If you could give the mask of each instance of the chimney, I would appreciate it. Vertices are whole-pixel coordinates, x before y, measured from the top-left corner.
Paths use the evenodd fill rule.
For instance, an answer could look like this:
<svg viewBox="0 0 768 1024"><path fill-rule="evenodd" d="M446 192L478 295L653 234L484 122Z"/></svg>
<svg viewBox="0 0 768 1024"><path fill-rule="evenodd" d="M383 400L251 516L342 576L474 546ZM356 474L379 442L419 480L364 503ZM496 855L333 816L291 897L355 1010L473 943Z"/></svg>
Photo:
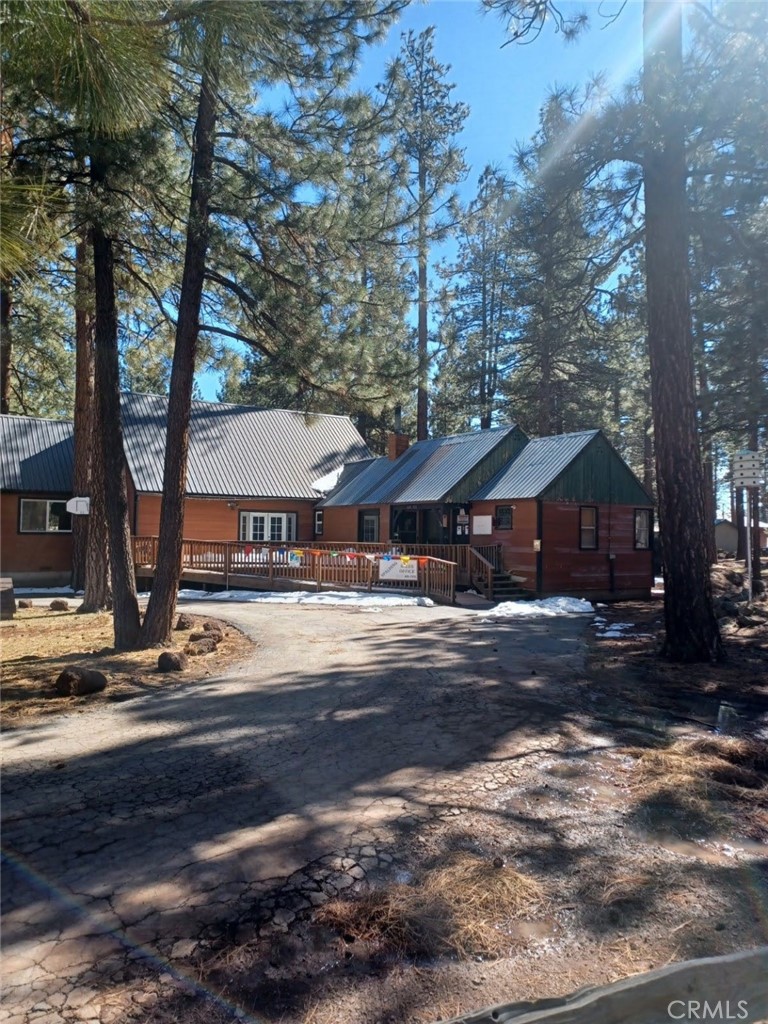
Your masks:
<svg viewBox="0 0 768 1024"><path fill-rule="evenodd" d="M388 459L395 460L407 450L409 446L409 440L407 436L401 433L391 433L388 438Z"/></svg>
<svg viewBox="0 0 768 1024"><path fill-rule="evenodd" d="M388 456L389 460L395 460L406 451L409 446L409 438L402 433L402 424L401 405L396 405L394 412L394 433L390 434L388 438Z"/></svg>

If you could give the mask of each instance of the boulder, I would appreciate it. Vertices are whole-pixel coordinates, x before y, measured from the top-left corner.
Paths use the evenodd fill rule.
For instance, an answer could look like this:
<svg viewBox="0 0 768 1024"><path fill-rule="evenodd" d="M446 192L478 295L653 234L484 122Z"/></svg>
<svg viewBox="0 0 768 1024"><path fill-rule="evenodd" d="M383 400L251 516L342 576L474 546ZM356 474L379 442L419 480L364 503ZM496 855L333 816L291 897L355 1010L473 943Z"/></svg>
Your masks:
<svg viewBox="0 0 768 1024"><path fill-rule="evenodd" d="M186 653L191 656L199 656L212 653L216 650L217 644L216 640L209 636L207 636L198 640L188 643L185 649Z"/></svg>
<svg viewBox="0 0 768 1024"><path fill-rule="evenodd" d="M210 631L218 632L222 632L222 627L220 623L213 621L204 621L202 629L207 632L212 632Z"/></svg>
<svg viewBox="0 0 768 1024"><path fill-rule="evenodd" d="M14 618L17 608L12 578L0 578L0 619L5 620Z"/></svg>
<svg viewBox="0 0 768 1024"><path fill-rule="evenodd" d="M217 645L223 640L223 633L217 628L215 629L208 629L201 631L195 631L191 633L189 638L190 642L194 642L207 639L213 639Z"/></svg>
<svg viewBox="0 0 768 1024"><path fill-rule="evenodd" d="M51 601L49 605L49 609L53 611L69 611L69 604L67 600L62 598L56 598Z"/></svg>
<svg viewBox="0 0 768 1024"><path fill-rule="evenodd" d="M55 687L57 694L61 696L80 696L103 691L107 685L107 678L100 672L77 666L69 666L64 669L56 680Z"/></svg>
<svg viewBox="0 0 768 1024"><path fill-rule="evenodd" d="M33 601L30 599L22 598L18 600L17 605L19 609L29 609L34 607Z"/></svg>
<svg viewBox="0 0 768 1024"><path fill-rule="evenodd" d="M186 654L180 651L165 651L159 655L158 662L158 669L162 672L167 672L182 671L187 667L188 661Z"/></svg>
<svg viewBox="0 0 768 1024"><path fill-rule="evenodd" d="M175 627L176 630L191 630L194 626L194 622L191 616L182 612L178 617Z"/></svg>

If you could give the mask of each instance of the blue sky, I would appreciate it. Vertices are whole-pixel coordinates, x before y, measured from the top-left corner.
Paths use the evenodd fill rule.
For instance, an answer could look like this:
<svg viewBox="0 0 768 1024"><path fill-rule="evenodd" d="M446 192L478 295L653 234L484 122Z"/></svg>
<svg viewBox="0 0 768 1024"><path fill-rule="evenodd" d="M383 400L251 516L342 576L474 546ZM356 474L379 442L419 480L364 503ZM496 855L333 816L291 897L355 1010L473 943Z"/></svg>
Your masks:
<svg viewBox="0 0 768 1024"><path fill-rule="evenodd" d="M386 65L398 53L402 34L410 30L418 33L430 26L435 26L434 50L438 62L452 66L448 79L455 84L452 99L466 103L471 108L459 141L470 170L459 191L464 202L472 199L480 172L489 164L511 169L515 143L527 141L536 130L539 108L553 87L581 85L597 72L605 72L610 90L618 90L641 66L642 0L628 0L615 21L608 20L622 8L621 0L593 0L583 3L565 0L559 5L566 16L585 9L591 22L576 42L567 43L552 25L545 28L536 40L526 45L514 43L504 46L506 37L503 21L493 13L483 14L477 0L432 0L411 4L379 45L366 49L355 85L371 91L383 79ZM219 382L215 373L206 373L197 378L203 399L215 400ZM444 255L450 248L432 256Z"/></svg>

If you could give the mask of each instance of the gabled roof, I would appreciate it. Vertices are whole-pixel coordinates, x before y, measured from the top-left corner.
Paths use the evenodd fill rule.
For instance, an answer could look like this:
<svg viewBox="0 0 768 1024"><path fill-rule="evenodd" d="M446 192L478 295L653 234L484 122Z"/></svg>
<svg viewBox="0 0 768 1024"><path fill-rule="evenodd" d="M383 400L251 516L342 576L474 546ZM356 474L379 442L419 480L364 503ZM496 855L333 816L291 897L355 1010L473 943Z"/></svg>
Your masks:
<svg viewBox="0 0 768 1024"><path fill-rule="evenodd" d="M531 439L514 460L500 471L495 477L473 494L472 500L496 500L536 498L551 485L576 457L599 433L597 429L582 432Z"/></svg>
<svg viewBox="0 0 768 1024"><path fill-rule="evenodd" d="M288 410L269 410L196 401L192 405L187 492L189 496L318 499L312 483L350 461L370 458L370 453L348 417L323 414L306 415ZM4 415L0 417L0 486L7 491L71 493L73 464L73 423ZM121 403L126 456L134 486L138 492L162 493L167 397L123 393Z"/></svg>
<svg viewBox="0 0 768 1024"><path fill-rule="evenodd" d="M267 410L250 407L195 401L192 405L187 490L189 496L234 496L274 498L317 499L312 483L347 462L370 457L369 451L349 418L343 415L309 414L288 410ZM168 398L131 393L122 395L122 415L127 459L134 485L139 492L161 493Z"/></svg>
<svg viewBox="0 0 768 1024"><path fill-rule="evenodd" d="M415 443L394 461L384 457L373 460L361 468L347 467L336 488L322 504L326 507L338 506L437 502L443 500L472 470L484 458L517 428L511 425L441 438L430 439Z"/></svg>
<svg viewBox="0 0 768 1024"><path fill-rule="evenodd" d="M57 421L5 414L0 417L0 488L4 491L46 492L56 494L71 494L74 454L72 421Z"/></svg>

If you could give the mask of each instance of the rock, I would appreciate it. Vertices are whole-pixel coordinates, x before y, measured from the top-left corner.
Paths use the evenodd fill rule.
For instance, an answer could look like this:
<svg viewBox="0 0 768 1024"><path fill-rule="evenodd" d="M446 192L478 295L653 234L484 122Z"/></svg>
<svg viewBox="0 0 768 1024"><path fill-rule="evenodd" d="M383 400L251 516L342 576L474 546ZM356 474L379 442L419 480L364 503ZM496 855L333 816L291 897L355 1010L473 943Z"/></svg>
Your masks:
<svg viewBox="0 0 768 1024"><path fill-rule="evenodd" d="M766 583L762 580L753 580L753 587L752 587L754 595L762 595L766 593ZM21 602L19 602L19 606L21 606Z"/></svg>
<svg viewBox="0 0 768 1024"><path fill-rule="evenodd" d="M764 625L765 620L761 617L753 616L755 615L740 614L738 617L738 622L741 627L756 627Z"/></svg>
<svg viewBox="0 0 768 1024"><path fill-rule="evenodd" d="M185 649L185 653L194 657L212 653L216 650L217 644L216 640L210 637L207 637L188 643Z"/></svg>
<svg viewBox="0 0 768 1024"><path fill-rule="evenodd" d="M194 628L194 622L191 616L182 612L178 617L175 627L176 630L189 630Z"/></svg>
<svg viewBox="0 0 768 1024"><path fill-rule="evenodd" d="M100 672L76 666L69 666L61 672L55 683L56 692L61 696L80 696L103 691L107 685L107 677Z"/></svg>
<svg viewBox="0 0 768 1024"><path fill-rule="evenodd" d="M23 598L18 600L17 604L18 608L22 609L29 609L34 607L33 601L29 599Z"/></svg>
<svg viewBox="0 0 768 1024"><path fill-rule="evenodd" d="M220 623L208 621L205 621L202 627L204 631L209 632L213 631L216 632L222 632L222 627Z"/></svg>
<svg viewBox="0 0 768 1024"><path fill-rule="evenodd" d="M741 610L736 602L729 598L721 598L716 604L716 613L718 618L735 618L739 615Z"/></svg>
<svg viewBox="0 0 768 1024"><path fill-rule="evenodd" d="M0 619L5 620L13 619L17 609L12 577L0 578Z"/></svg>
<svg viewBox="0 0 768 1024"><path fill-rule="evenodd" d="M49 605L49 609L53 611L69 611L69 604L67 600L62 598L56 598L51 601Z"/></svg>
<svg viewBox="0 0 768 1024"><path fill-rule="evenodd" d="M725 573L725 579L734 586L739 587L743 586L744 578L743 573L736 571L730 570Z"/></svg>
<svg viewBox="0 0 768 1024"><path fill-rule="evenodd" d="M223 635L221 631L217 629L210 629L212 630L196 631L192 632L189 638L190 642L196 642L202 640L210 639L214 640L217 645L223 640Z"/></svg>
<svg viewBox="0 0 768 1024"><path fill-rule="evenodd" d="M158 669L162 672L167 672L182 671L187 667L188 661L186 654L180 651L165 651L159 655L158 662Z"/></svg>

